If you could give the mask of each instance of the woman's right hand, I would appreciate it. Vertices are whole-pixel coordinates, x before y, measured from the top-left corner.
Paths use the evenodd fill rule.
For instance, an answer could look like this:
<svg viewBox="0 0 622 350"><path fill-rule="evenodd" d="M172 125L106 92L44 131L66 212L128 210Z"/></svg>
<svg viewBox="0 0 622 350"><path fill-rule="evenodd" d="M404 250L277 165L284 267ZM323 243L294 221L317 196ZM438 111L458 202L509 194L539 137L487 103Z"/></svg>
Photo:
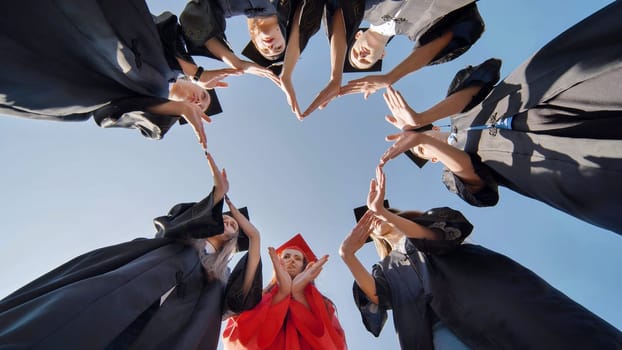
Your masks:
<svg viewBox="0 0 622 350"><path fill-rule="evenodd" d="M255 63L239 59L233 64L233 68L241 70L245 73L269 79L278 86L280 87L281 83L279 77L273 72L269 69L261 66Z"/></svg>
<svg viewBox="0 0 622 350"><path fill-rule="evenodd" d="M281 261L274 247L268 247L268 252L273 265L273 269L279 289L278 293L284 296L291 294L292 286L292 280L289 274L285 269L281 262Z"/></svg>
<svg viewBox="0 0 622 350"><path fill-rule="evenodd" d="M221 88L228 87L228 83L222 81L225 77L236 75L240 75L244 72L241 70L233 68L224 68L220 69L212 70L207 70L203 71L200 77L199 81L195 82L204 89Z"/></svg>
<svg viewBox="0 0 622 350"><path fill-rule="evenodd" d="M372 230L372 222L375 217L372 211L367 210L366 212L358 222L352 230L345 238L341 244L339 249L339 253L342 258L348 256L354 255L357 251L363 247Z"/></svg>
<svg viewBox="0 0 622 350"><path fill-rule="evenodd" d="M302 115L300 111L300 108L298 104L294 87L290 77L281 77L280 82L280 87L285 94L288 103L292 111L296 116L300 120L302 120Z"/></svg>
<svg viewBox="0 0 622 350"><path fill-rule="evenodd" d="M415 129L424 125L421 119L421 115L413 110L398 91L389 86L388 86L385 93L383 95L385 101L388 107L391 111L392 115L384 117L386 120L397 128L401 130Z"/></svg>
<svg viewBox="0 0 622 350"><path fill-rule="evenodd" d="M384 204L386 184L386 178L381 166L376 166L376 178L371 180L370 187L367 200L367 206L373 213L378 214L385 210Z"/></svg>
<svg viewBox="0 0 622 350"><path fill-rule="evenodd" d="M226 173L225 169L219 170L211 154L206 152L205 154L208 162L213 179L213 184L215 189L213 194L215 203L223 199L225 195L229 189L229 184Z"/></svg>

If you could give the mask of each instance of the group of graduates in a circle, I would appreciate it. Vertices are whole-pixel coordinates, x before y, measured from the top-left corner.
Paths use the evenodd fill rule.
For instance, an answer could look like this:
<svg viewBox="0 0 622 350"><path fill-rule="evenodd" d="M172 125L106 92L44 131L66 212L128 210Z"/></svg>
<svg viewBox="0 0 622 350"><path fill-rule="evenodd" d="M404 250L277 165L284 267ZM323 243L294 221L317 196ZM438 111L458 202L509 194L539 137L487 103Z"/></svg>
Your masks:
<svg viewBox="0 0 622 350"><path fill-rule="evenodd" d="M381 158L364 206L353 209L357 223L341 244L339 254L354 278L354 298L366 330L378 336L391 310L401 349L622 349L622 333L510 258L477 245L464 242L474 228L459 211L445 207L420 212L392 209L385 197L386 181L383 165L404 153L420 168L428 161L443 163L443 183L471 206L493 206L499 201L498 185L542 202L596 226L622 234L622 186L617 185L622 171L622 128L618 124L622 101L619 85L622 80L622 2L615 1L554 38L499 83L501 60L491 59L458 72L448 88L447 97L426 111L416 112L392 85L420 68L453 60L469 49L483 35L484 23L473 0L190 0L179 17L169 12L153 17L144 0L78 1L29 0L0 4L0 44L6 54L0 55L0 114L37 119L76 121L92 118L102 127L136 128L147 137L159 139L178 121L190 124L204 149L208 148L203 123L222 110L213 88L228 86L223 78L248 73L270 79L282 90L293 113L301 120L341 95L382 91L391 115L386 120L399 130L388 138L393 143ZM313 284L329 256L317 257L300 234L268 251L275 275L263 289L259 230L250 222L247 208L237 208L228 197L229 181L210 153L206 153L215 186L202 202L176 204L168 214L155 219L156 238L131 241L85 253L38 278L0 301L0 348L77 349L215 349L220 340L226 349L347 349L346 338L337 317L336 306ZM309 40L325 22L330 48L330 80L305 110L298 105L292 77L294 69ZM232 50L225 37L226 19L246 15L250 41L239 55ZM386 44L396 35L408 36L415 48L396 66L381 73ZM370 272L355 255L366 242L374 242L380 259ZM196 65L192 57L199 55L222 61L228 68L208 70ZM372 74L344 83L343 72L368 72ZM231 272L227 266L235 252L248 251ZM450 117L450 130L443 131L432 123ZM227 323L221 338L220 325L224 317Z"/></svg>

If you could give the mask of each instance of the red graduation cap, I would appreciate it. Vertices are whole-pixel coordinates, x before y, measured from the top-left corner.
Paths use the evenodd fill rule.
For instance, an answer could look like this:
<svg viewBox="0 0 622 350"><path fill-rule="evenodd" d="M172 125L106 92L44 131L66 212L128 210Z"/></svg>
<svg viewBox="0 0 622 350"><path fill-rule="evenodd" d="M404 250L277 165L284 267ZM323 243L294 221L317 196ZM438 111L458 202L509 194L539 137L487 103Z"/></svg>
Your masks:
<svg viewBox="0 0 622 350"><path fill-rule="evenodd" d="M279 256L283 250L288 249L294 249L302 252L308 262L318 261L318 259L300 233L297 233L295 236L280 246L275 250Z"/></svg>

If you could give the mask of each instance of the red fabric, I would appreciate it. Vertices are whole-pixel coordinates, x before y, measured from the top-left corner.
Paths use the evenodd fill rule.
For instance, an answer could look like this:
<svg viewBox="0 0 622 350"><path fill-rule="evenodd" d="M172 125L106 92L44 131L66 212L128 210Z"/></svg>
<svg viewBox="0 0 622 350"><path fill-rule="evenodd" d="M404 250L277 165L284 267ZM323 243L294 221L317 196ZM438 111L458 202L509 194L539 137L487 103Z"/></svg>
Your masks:
<svg viewBox="0 0 622 350"><path fill-rule="evenodd" d="M305 290L305 296L310 309L289 297L272 306L272 299L278 290L278 285L263 296L262 301L253 309L228 319L223 335L223 343L226 350L258 349L283 350L340 350L347 349L344 332L337 319L333 305L325 299L313 285L309 285Z"/></svg>

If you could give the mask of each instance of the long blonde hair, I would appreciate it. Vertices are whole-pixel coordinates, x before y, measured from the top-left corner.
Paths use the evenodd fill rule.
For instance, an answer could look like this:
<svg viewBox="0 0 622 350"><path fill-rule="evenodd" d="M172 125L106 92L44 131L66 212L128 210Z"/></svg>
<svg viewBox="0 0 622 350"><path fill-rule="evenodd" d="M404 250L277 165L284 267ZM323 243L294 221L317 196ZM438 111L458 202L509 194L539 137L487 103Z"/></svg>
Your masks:
<svg viewBox="0 0 622 350"><path fill-rule="evenodd" d="M382 260L391 253L393 249L393 245L391 243L387 238L373 234L370 235L370 236L375 246L377 253ZM423 212L419 211L409 210L411 211L402 211L392 208L387 209L393 213L405 219L412 220L419 217L423 215ZM397 230L392 227L391 226L392 230Z"/></svg>

